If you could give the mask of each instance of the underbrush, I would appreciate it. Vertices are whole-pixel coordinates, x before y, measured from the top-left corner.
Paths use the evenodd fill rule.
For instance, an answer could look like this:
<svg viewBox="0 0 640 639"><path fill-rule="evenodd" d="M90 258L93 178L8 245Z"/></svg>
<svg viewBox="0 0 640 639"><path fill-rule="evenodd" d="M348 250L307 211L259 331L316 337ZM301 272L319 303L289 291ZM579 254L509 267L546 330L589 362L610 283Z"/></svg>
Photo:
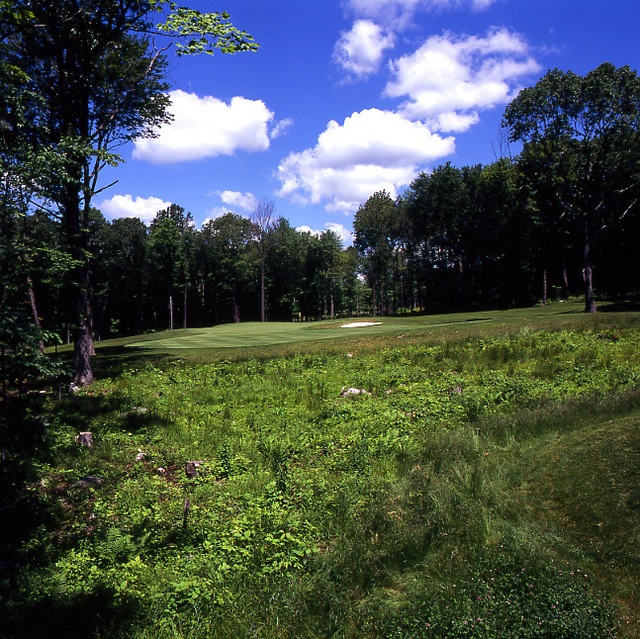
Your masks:
<svg viewBox="0 0 640 639"><path fill-rule="evenodd" d="M37 447L11 449L0 524L12 533L4 537L0 588L3 639L40 635L74 637L297 637L591 637L636 636L640 611L636 588L640 565L637 485L628 478L640 478L635 416L640 414L640 334L633 324L609 322L597 329L526 331L394 343L299 350L282 356L217 359L193 365L186 362L153 363L100 382L60 403L53 398L27 409L39 432ZM93 433L93 448L81 448L74 439L82 430ZM607 446L587 447L591 434L608 432ZM597 503L597 517L580 516L580 504ZM197 476L187 476L185 463L198 461ZM630 545L626 552L608 552L609 544ZM616 447L616 433L634 443ZM608 464L587 463L595 458L613 460Z"/></svg>

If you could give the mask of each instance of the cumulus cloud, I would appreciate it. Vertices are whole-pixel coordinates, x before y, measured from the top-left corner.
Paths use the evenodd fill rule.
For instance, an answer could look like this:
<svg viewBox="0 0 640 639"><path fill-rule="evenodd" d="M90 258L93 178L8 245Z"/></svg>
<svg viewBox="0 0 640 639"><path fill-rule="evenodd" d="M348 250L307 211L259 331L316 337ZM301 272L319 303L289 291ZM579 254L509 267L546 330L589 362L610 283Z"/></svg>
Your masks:
<svg viewBox="0 0 640 639"><path fill-rule="evenodd" d="M267 150L270 144L268 126L274 116L262 101L235 97L228 103L211 96L200 97L196 94L175 90L170 93L171 103L169 110L173 116L173 120L159 127L157 138L136 140L132 158L158 164L164 164L196 160L223 155L232 155L238 151L254 152Z"/></svg>
<svg viewBox="0 0 640 639"><path fill-rule="evenodd" d="M98 205L99 210L104 214L106 218L111 219L130 217L135 217L140 219L146 223L150 223L159 211L166 209L171 205L171 202L167 202L155 197L142 198L138 197L134 198L128 194L126 195L116 195Z"/></svg>
<svg viewBox="0 0 640 639"><path fill-rule="evenodd" d="M356 77L362 77L376 72L380 68L384 51L394 46L395 38L393 34L384 31L380 26L369 20L357 20L351 30L342 34L334 49L334 61Z"/></svg>
<svg viewBox="0 0 640 639"><path fill-rule="evenodd" d="M298 153L292 153L282 161L278 169L279 178L282 184L279 195L303 202L318 203L328 199L327 210L351 213L374 192L385 189L395 196L399 187L409 184L417 172L429 162L452 153L454 149L453 137L444 138L433 133L422 122L413 122L396 113L374 109L368 109L348 116L342 125L332 120L318 139L316 146Z"/></svg>
<svg viewBox="0 0 640 639"><path fill-rule="evenodd" d="M223 203L231 207L238 208L244 211L254 212L257 207L258 199L251 193L244 193L235 191L226 190L217 192Z"/></svg>
<svg viewBox="0 0 640 639"><path fill-rule="evenodd" d="M505 29L495 29L484 37L472 36L457 37L449 33L429 38L416 52L402 57L391 63L393 79L386 85L385 94L390 97L407 97L401 111L407 118L422 118L435 130L446 132L466 130L478 120L478 112L509 102L517 91L519 78L540 71L538 63L529 55L527 43L517 34L512 33Z"/></svg>

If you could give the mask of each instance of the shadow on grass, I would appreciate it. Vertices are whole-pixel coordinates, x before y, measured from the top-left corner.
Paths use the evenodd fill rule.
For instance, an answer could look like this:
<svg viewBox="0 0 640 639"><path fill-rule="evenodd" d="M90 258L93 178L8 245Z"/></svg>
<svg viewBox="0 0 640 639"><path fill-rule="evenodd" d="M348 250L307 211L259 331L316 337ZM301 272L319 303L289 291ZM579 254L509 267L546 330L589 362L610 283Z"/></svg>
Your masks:
<svg viewBox="0 0 640 639"><path fill-rule="evenodd" d="M74 597L56 598L52 600L40 601L11 610L6 611L3 623L4 628L0 632L0 639L43 639L86 639L96 636L97 632L113 625L115 619L122 619L129 611L122 610L114 601L112 593L105 589L92 595L79 595Z"/></svg>
<svg viewBox="0 0 640 639"><path fill-rule="evenodd" d="M96 354L92 359L92 363L94 374L98 379L102 377L116 377L120 375L124 372L133 368L139 368L147 364L152 364L156 365L163 362L169 362L178 358L174 355L168 352L157 351L140 347L120 345L102 346L96 350Z"/></svg>
<svg viewBox="0 0 640 639"><path fill-rule="evenodd" d="M628 300L623 301L618 301L607 304L598 309L601 313L613 313L636 312L640 312L640 301Z"/></svg>

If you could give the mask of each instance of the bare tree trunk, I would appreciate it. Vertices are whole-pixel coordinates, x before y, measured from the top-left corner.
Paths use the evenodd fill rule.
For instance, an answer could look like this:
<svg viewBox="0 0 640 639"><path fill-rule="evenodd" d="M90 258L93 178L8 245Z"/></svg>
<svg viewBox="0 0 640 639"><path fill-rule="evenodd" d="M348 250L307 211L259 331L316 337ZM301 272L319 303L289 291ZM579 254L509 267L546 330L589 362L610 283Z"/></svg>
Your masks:
<svg viewBox="0 0 640 639"><path fill-rule="evenodd" d="M172 332L174 325L174 320L173 297L171 291L169 294L169 309L170 317L169 328Z"/></svg>
<svg viewBox="0 0 640 639"><path fill-rule="evenodd" d="M274 222L273 217L274 207L274 203L263 199L259 204L251 218L257 229L257 234L260 245L261 261L261 273L260 277L261 299L261 321L266 322L265 294L265 263L266 241L267 234L273 226Z"/></svg>
<svg viewBox="0 0 640 639"><path fill-rule="evenodd" d="M462 258L459 258L458 261L459 289L459 297L460 309L463 313L465 310L465 302L464 279L464 267Z"/></svg>
<svg viewBox="0 0 640 639"><path fill-rule="evenodd" d="M570 296L570 290L568 276L566 258L563 257L562 266L562 293L563 299L568 300Z"/></svg>
<svg viewBox="0 0 640 639"><path fill-rule="evenodd" d="M89 240L86 229L87 224L81 224L79 198L71 183L68 196L65 202L66 229L72 257L80 262L80 266L74 269L74 285L72 293L75 325L72 330L74 347L74 383L79 386L84 386L92 383L94 379L90 358L93 351L93 342L89 302L90 266L88 254ZM84 216L89 213L85 209Z"/></svg>
<svg viewBox="0 0 640 639"><path fill-rule="evenodd" d="M590 313L596 313L597 311L594 297L593 286L593 276L591 260L591 245L589 231L586 221L585 223L584 234L583 259L583 267L585 290L585 312Z"/></svg>
<svg viewBox="0 0 640 639"><path fill-rule="evenodd" d="M183 328L186 329L187 327L187 304L188 288L187 284L185 284L184 291L184 299L183 320Z"/></svg>
<svg viewBox="0 0 640 639"><path fill-rule="evenodd" d="M547 306L547 270L545 267L543 270L543 295L542 300L543 306Z"/></svg>
<svg viewBox="0 0 640 639"><path fill-rule="evenodd" d="M235 294L236 293L232 294L232 304L233 322L235 323L239 323L240 321L240 308Z"/></svg>
<svg viewBox="0 0 640 639"><path fill-rule="evenodd" d="M27 273L26 278L30 305L33 317L34 323L39 332L41 329L41 325L37 310L35 295L33 287L33 283L30 275ZM41 338L39 341L39 350L44 354L45 347L44 342Z"/></svg>
<svg viewBox="0 0 640 639"><path fill-rule="evenodd" d="M264 246L262 249L263 252L261 262L261 322L266 322L265 292L265 265Z"/></svg>
<svg viewBox="0 0 640 639"><path fill-rule="evenodd" d="M375 319L376 315L376 302L377 304L376 295L376 287L375 278L372 284L372 289L373 305L372 303L373 309L373 316Z"/></svg>

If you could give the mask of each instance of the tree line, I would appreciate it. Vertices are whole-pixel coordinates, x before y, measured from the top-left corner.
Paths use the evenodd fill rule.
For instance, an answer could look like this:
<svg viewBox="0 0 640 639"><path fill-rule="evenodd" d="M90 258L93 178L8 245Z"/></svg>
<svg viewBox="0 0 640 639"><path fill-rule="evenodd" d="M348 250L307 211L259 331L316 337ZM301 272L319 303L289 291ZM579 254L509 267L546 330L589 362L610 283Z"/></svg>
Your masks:
<svg viewBox="0 0 640 639"><path fill-rule="evenodd" d="M125 218L108 221L95 209L91 211L87 245L90 256L89 320L95 339L160 330L253 320L308 320L355 314L367 307L365 286L357 278L358 256L353 248L344 249L338 234L328 230L319 235L297 231L284 218L256 221L231 212L206 222L200 230L195 227L192 214L176 203L158 212L148 227L138 218ZM67 341L73 319L70 302L75 282L70 268L68 250L59 224L43 213L39 212L20 219L21 230L14 230L14 238L28 238L22 248L24 254L39 255L29 266L29 278L13 285L18 298L29 302L31 315Z"/></svg>

